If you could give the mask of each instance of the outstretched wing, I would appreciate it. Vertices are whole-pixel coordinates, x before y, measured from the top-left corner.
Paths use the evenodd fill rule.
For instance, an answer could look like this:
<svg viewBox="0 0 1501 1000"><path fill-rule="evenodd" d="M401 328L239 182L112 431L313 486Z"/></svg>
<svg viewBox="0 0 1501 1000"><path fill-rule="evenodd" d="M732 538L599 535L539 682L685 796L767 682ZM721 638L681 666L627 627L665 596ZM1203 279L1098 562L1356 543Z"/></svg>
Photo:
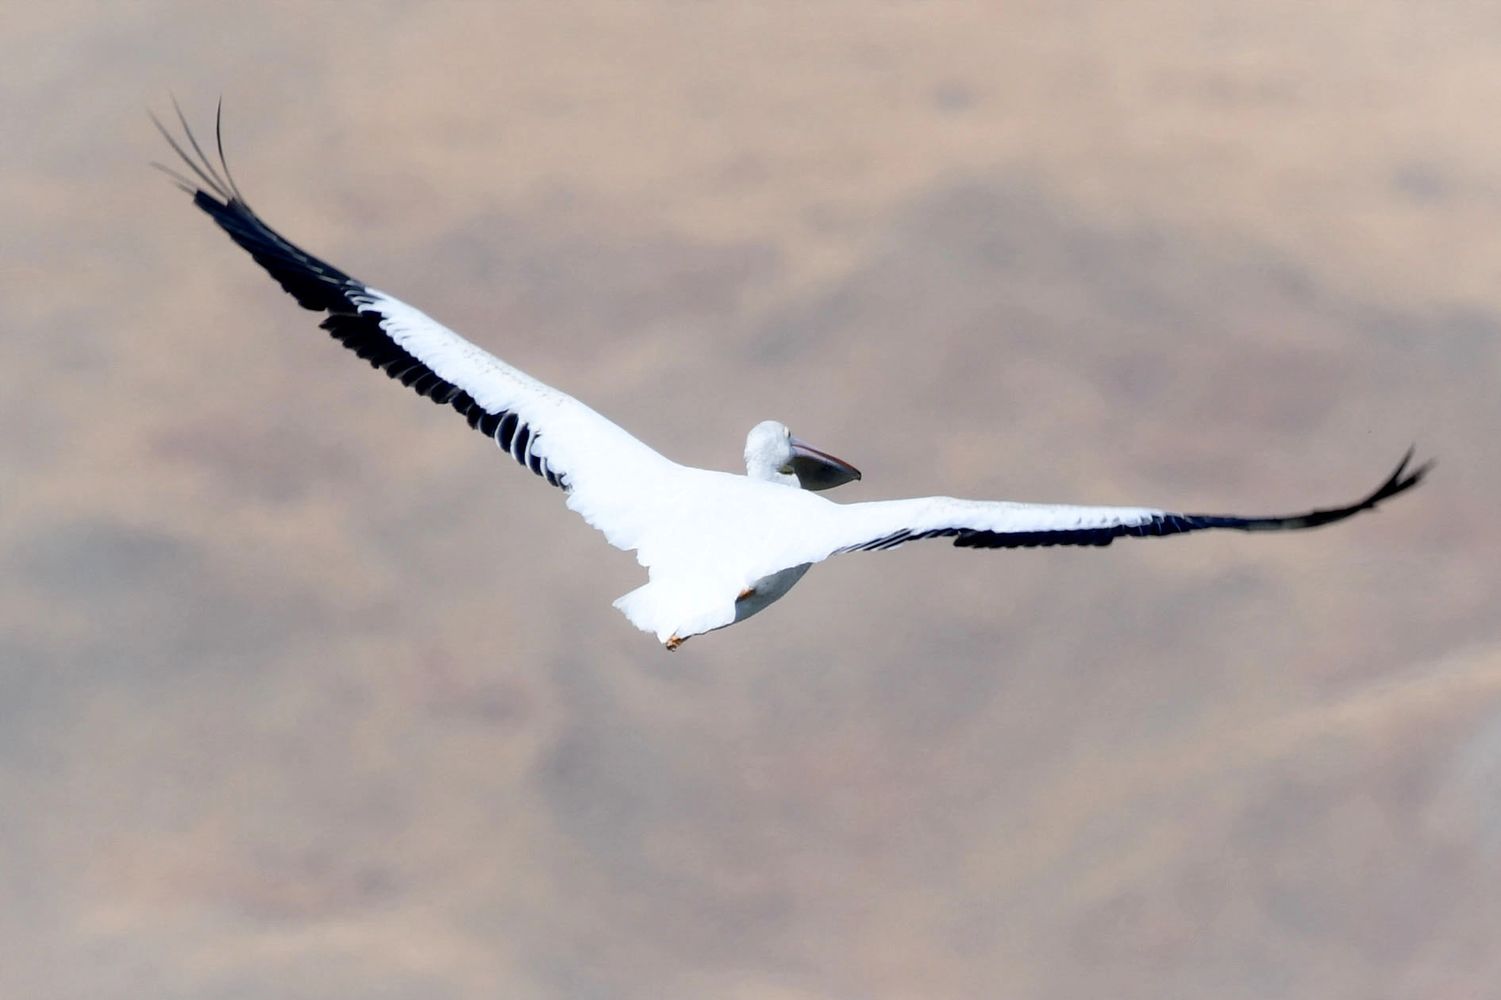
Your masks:
<svg viewBox="0 0 1501 1000"><path fill-rule="evenodd" d="M400 300L370 287L293 245L270 227L248 206L229 173L223 152L220 119L215 117L219 170L206 155L177 108L187 148L153 115L153 121L197 181L159 164L153 164L170 176L221 228L305 308L326 314L320 326L361 358L436 403L452 407L526 469L569 493L568 504L622 549L638 546L640 511L650 505L649 487L672 463L628 433L578 401L508 365Z"/></svg>
<svg viewBox="0 0 1501 1000"><path fill-rule="evenodd" d="M940 497L843 505L836 505L826 546L820 554L806 553L797 562L820 559L838 553L892 549L912 541L931 538L952 538L954 546L970 548L1009 548L1066 545L1103 546L1120 537L1156 537L1210 529L1250 531L1302 530L1336 522L1376 507L1381 502L1409 490L1420 482L1433 463L1410 469L1411 450L1395 470L1375 491L1356 503L1293 515L1257 517L1176 513L1152 508L1053 505L1007 502L982 502Z"/></svg>

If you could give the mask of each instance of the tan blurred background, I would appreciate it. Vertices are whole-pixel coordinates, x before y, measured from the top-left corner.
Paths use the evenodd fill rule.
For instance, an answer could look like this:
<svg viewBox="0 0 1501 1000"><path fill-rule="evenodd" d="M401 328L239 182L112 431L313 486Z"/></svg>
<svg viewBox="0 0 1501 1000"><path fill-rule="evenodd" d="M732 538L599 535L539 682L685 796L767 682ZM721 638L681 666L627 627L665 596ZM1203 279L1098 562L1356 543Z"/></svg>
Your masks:
<svg viewBox="0 0 1501 1000"><path fill-rule="evenodd" d="M1466 998L1501 995L1501 464L1501 16L1493 4L1438 0L953 4L863 2L810 5L618 4L7 5L0 24L0 996L191 998ZM146 163L169 155L145 118L171 91L204 129L222 92L231 164L258 209L294 240L589 402L677 460L734 469L749 425L774 416L865 470L844 501L929 493L1274 513L1353 498L1376 483L1411 441L1443 462L1428 485L1370 517L1304 536L1213 535L1082 551L966 553L936 543L826 564L772 611L669 656L609 606L642 572L459 421L357 364Z"/></svg>

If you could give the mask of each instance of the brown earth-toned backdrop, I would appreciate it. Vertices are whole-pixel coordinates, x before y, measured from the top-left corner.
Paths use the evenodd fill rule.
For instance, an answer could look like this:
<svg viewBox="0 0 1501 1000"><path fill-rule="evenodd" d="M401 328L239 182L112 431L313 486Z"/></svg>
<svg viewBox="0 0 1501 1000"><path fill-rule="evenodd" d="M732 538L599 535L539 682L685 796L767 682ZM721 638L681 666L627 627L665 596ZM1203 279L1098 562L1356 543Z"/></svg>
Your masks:
<svg viewBox="0 0 1501 1000"><path fill-rule="evenodd" d="M598 998L772 1000L935 998L1471 998L1501 996L1501 303L1501 16L1493 4L1439 0L954 4L859 3L31 4L0 12L0 997L11 998ZM866 471L840 500L932 493L1275 513L1359 496L1413 443L1442 462L1427 486L1374 514L1319 533L1123 542L1103 550L968 553L932 543L824 564L774 610L669 655L609 607L642 573L454 415L417 399L345 354L147 163L169 155L144 116L172 92L204 128L222 92L231 165L256 207L291 238L590 403L677 460L735 469L746 429L773 416Z"/></svg>

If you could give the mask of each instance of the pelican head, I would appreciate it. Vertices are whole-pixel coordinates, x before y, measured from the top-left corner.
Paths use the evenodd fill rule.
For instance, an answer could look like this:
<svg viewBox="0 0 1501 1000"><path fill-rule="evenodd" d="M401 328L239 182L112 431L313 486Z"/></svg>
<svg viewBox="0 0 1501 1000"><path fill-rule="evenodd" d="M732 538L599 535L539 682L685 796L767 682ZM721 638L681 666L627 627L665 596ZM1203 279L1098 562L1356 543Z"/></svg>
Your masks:
<svg viewBox="0 0 1501 1000"><path fill-rule="evenodd" d="M748 477L816 491L826 490L862 478L859 470L840 459L812 447L797 439L784 424L774 420L768 420L755 425L748 434L744 453Z"/></svg>

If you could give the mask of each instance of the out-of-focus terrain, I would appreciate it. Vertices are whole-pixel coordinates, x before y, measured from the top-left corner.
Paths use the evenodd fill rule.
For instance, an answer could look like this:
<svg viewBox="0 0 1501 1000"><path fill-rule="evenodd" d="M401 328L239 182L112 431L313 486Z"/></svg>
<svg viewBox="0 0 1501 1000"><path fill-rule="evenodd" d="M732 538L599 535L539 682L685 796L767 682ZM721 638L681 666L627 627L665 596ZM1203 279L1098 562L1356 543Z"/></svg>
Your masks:
<svg viewBox="0 0 1501 1000"><path fill-rule="evenodd" d="M969 6L861 1L807 7L685 4L10 5L0 22L0 735L0 995L9 998L991 998L1473 998L1501 992L1501 463L1501 15L1484 3L1129 2ZM174 90L203 129L222 91L232 167L260 212L293 239L585 400L678 460L734 469L748 427L773 416L865 470L843 501L928 493L1274 513L1358 497L1414 442L1443 461L1427 486L1369 517L1297 537L1215 535L1087 550L970 554L935 543L827 563L766 615L667 655L608 606L641 572L457 419L361 368L146 163L169 155L143 115Z"/></svg>

